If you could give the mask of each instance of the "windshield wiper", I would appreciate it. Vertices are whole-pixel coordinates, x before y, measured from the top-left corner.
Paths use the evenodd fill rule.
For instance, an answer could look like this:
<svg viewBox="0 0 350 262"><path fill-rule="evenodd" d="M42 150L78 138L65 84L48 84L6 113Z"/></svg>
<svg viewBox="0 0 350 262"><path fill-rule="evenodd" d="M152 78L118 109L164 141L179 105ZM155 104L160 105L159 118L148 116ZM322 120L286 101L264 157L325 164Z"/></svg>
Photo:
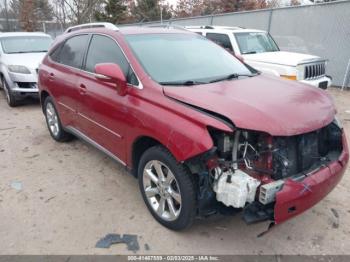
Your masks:
<svg viewBox="0 0 350 262"><path fill-rule="evenodd" d="M205 82L190 80L186 80L188 81L174 81L164 82L160 82L158 83L162 85L177 86L190 86L203 84L207 84L209 82Z"/></svg>
<svg viewBox="0 0 350 262"><path fill-rule="evenodd" d="M16 52L9 52L6 54L17 54L26 53L28 52L22 51L18 51Z"/></svg>
<svg viewBox="0 0 350 262"><path fill-rule="evenodd" d="M34 50L32 51L24 51L12 52L6 53L9 54L16 54L31 53L38 53L45 52L45 53L49 50L37 50L39 51Z"/></svg>
<svg viewBox="0 0 350 262"><path fill-rule="evenodd" d="M242 53L244 54L256 54L258 52L254 51L251 51L247 52Z"/></svg>
<svg viewBox="0 0 350 262"><path fill-rule="evenodd" d="M212 83L218 82L226 80L238 79L240 77L253 77L259 75L259 73L247 74L242 74L235 73L219 78L215 79L209 82Z"/></svg>

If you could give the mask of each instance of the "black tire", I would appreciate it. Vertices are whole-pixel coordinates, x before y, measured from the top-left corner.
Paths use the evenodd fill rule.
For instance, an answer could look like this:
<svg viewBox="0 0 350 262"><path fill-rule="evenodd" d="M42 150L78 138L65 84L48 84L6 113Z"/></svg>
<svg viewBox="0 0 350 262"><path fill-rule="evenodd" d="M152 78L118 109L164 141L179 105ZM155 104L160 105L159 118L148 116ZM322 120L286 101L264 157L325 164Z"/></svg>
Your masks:
<svg viewBox="0 0 350 262"><path fill-rule="evenodd" d="M45 98L44 105L44 113L48 129L52 138L57 141L60 142L66 142L72 140L73 136L69 133L65 131L61 123L58 112L56 108L52 98L49 96ZM57 117L57 131L53 132L51 128L50 128L48 112L48 108L49 106L51 110L53 110Z"/></svg>
<svg viewBox="0 0 350 262"><path fill-rule="evenodd" d="M3 76L1 79L1 84L3 88L5 95L5 96L7 103L10 107L16 107L18 104L18 100L17 102L16 98L9 87L9 86Z"/></svg>
<svg viewBox="0 0 350 262"><path fill-rule="evenodd" d="M196 192L193 180L192 175L185 166L177 162L173 155L168 150L162 146L155 146L145 151L140 160L138 168L138 178L140 190L145 203L154 218L162 225L172 230L182 230L191 226L194 220L196 213ZM178 187L178 191L181 196L181 208L179 208L179 212L176 219L172 221L165 220L159 215L151 205L146 195L144 187L144 178L143 174L146 164L152 161L159 161L167 167L171 171L176 182L176 187ZM167 204L169 211L170 209L169 203Z"/></svg>

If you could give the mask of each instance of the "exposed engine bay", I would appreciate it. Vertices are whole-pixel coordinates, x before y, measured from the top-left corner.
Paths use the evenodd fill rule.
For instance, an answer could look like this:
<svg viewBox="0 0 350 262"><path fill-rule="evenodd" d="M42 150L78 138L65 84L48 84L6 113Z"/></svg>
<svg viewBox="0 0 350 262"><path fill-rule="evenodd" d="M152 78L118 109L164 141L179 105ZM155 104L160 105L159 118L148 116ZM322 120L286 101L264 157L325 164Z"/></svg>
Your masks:
<svg viewBox="0 0 350 262"><path fill-rule="evenodd" d="M209 130L214 142L215 148L200 159L205 161L205 167L198 165L198 159L193 159L188 162L191 171L198 174L198 190L199 214L204 216L227 209L237 210L246 209L250 212L257 213L265 209L263 216L249 214L247 223L256 222L268 218L273 220L273 209L276 193L282 189L286 179L301 181L312 172L325 166L339 157L342 151L342 129L335 120L330 124L318 130L304 134L286 137L274 137L262 132L236 129L234 133L228 134L214 129Z"/></svg>

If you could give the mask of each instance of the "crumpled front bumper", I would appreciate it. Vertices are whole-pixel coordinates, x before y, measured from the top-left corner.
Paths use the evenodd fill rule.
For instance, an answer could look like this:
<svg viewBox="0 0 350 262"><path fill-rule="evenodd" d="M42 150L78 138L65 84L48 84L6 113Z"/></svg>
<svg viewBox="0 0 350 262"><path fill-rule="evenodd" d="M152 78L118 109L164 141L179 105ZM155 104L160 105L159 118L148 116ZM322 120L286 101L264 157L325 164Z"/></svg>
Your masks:
<svg viewBox="0 0 350 262"><path fill-rule="evenodd" d="M281 223L299 214L312 207L326 196L339 182L345 172L349 157L349 150L344 132L343 133L343 151L338 160L333 162L326 166L316 171L301 181L293 181L292 179L286 180L282 190L276 194L276 202L274 208L274 220L275 224Z"/></svg>

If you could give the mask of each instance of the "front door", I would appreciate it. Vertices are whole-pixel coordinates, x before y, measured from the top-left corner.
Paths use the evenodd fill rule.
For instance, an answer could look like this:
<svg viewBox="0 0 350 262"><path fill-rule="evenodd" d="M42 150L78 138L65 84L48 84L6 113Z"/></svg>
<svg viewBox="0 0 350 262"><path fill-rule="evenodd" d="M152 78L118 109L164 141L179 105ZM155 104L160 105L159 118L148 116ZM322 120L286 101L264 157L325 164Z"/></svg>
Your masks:
<svg viewBox="0 0 350 262"><path fill-rule="evenodd" d="M127 114L127 96L122 96L118 95L115 84L101 81L96 78L94 74L95 65L101 63L114 63L119 65L126 76L128 74L130 67L120 48L114 39L103 35L93 35L88 50L84 70L80 74L78 80L78 87L81 91L81 105L78 110L78 122L84 133L95 142L124 162L126 158L125 137L125 118Z"/></svg>

